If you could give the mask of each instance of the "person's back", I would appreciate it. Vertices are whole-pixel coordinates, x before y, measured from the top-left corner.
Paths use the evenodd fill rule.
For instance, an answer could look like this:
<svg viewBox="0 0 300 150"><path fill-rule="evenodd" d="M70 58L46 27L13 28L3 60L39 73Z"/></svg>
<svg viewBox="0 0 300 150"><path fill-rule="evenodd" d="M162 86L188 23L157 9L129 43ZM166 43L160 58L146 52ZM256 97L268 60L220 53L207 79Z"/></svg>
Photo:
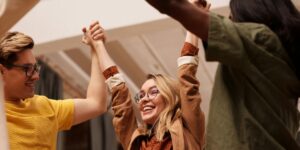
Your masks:
<svg viewBox="0 0 300 150"><path fill-rule="evenodd" d="M206 59L215 61L216 60L220 62L217 72L210 106L209 117L207 128L207 150L214 150L218 149L229 150L249 150L254 149L263 150L298 149L295 139L299 124L298 122L297 99L300 93L300 83L296 75L287 62L289 61L287 53L276 35L264 25L245 23L236 24L222 19L222 17L211 15L211 24L216 24L220 27L216 27L214 31L209 32L208 44L206 50ZM231 32L231 34L221 34Z"/></svg>
<svg viewBox="0 0 300 150"><path fill-rule="evenodd" d="M275 7L281 4L284 5L281 1L274 1L262 0L253 5L253 1L245 1L231 0L232 20L239 23L234 23L225 18L212 15L210 17L210 23L214 28L209 30L208 43L206 50L206 60L217 61L221 62L216 74L216 79L212 96L207 129L207 145L206 149L211 150L217 149L230 150L249 150L254 149L263 150L270 149L274 150L287 149L295 150L300 148L295 140L296 135L299 125L299 119L297 107L297 101L300 94L300 84L297 63L298 60L294 57L297 51L294 51L298 44L291 42L297 38L291 34L286 23L274 13L283 13ZM244 22L256 22L254 23L242 23ZM293 43L293 45L288 45L288 43Z"/></svg>
<svg viewBox="0 0 300 150"><path fill-rule="evenodd" d="M208 145L207 149L217 149L222 147L231 145L230 149L281 149L300 149L295 139L297 131L299 127L299 119L297 107L298 96L300 98L299 63L299 52L300 14L293 5L291 1L273 0L275 1L262 0L252 5L253 1L245 1L231 0L230 5L232 12L232 20L236 22L254 22L266 25L268 27L260 27L261 25L253 24L252 29L250 24L244 23L233 25L232 30L236 29L240 41L235 41L238 43L229 43L227 48L228 54L223 53L222 64L218 70L214 92L212 100L208 126ZM218 144L213 144L218 138L227 136L218 135L220 130L218 124L223 124L221 125L231 132L231 136L236 138L235 140L223 141ZM212 42L208 48L206 55L218 48L212 46L218 42ZM233 59L240 65L228 65L225 59ZM220 45L227 46L226 40L219 43ZM225 97L219 93L221 91L225 93L229 96ZM266 31L257 31L260 28ZM224 27L230 29L230 25ZM208 35L218 37L218 35ZM239 50L229 50L234 48ZM241 60L236 60L233 56ZM243 45L238 47L235 45ZM240 55L240 57L235 56Z"/></svg>
<svg viewBox="0 0 300 150"><path fill-rule="evenodd" d="M297 9L293 4L292 0L260 0L255 2L251 1L231 0L230 3L231 15L233 22L252 22L266 25L268 27L278 36L284 48L290 59L291 60L286 60L289 65L297 75L298 79L300 79L300 58L299 60L300 54L300 13Z"/></svg>

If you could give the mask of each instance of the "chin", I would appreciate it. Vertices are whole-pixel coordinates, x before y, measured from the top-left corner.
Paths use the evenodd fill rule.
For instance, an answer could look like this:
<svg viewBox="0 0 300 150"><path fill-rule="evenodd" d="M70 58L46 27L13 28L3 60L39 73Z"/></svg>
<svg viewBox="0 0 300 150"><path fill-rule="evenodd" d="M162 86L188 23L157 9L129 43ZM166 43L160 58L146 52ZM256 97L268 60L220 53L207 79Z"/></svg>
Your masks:
<svg viewBox="0 0 300 150"><path fill-rule="evenodd" d="M23 98L23 99L32 98L34 95L34 93L30 94L26 94Z"/></svg>
<svg viewBox="0 0 300 150"><path fill-rule="evenodd" d="M154 124L157 119L159 115L157 112L157 110L153 110L152 112L145 113L141 111L140 114L141 112L141 117L144 123L152 125L153 124Z"/></svg>
<svg viewBox="0 0 300 150"><path fill-rule="evenodd" d="M157 118L158 117L152 116L142 116L142 119L144 123L152 125L153 124L154 124Z"/></svg>
<svg viewBox="0 0 300 150"><path fill-rule="evenodd" d="M34 96L34 92L33 94L31 94L27 97L30 98Z"/></svg>

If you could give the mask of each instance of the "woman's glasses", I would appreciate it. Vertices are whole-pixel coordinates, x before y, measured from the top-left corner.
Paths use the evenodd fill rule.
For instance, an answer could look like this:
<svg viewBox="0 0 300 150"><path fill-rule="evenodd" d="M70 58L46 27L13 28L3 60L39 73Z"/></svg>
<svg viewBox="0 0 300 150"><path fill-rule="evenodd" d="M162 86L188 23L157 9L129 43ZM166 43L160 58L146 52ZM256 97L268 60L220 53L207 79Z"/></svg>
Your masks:
<svg viewBox="0 0 300 150"><path fill-rule="evenodd" d="M160 93L158 89L156 88L158 87L152 87L148 90L147 94L145 91L141 91L136 94L135 97L135 101L136 103L140 103L141 101L147 97L150 101L151 100L155 99L156 96Z"/></svg>

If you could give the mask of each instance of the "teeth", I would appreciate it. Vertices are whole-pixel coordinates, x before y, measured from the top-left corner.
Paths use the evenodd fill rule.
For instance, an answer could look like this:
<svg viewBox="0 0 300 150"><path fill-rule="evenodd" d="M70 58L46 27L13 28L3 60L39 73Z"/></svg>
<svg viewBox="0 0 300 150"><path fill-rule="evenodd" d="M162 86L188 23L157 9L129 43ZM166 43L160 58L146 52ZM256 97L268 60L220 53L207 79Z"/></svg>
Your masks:
<svg viewBox="0 0 300 150"><path fill-rule="evenodd" d="M147 106L143 108L143 112L144 111L152 110L153 108L149 106Z"/></svg>

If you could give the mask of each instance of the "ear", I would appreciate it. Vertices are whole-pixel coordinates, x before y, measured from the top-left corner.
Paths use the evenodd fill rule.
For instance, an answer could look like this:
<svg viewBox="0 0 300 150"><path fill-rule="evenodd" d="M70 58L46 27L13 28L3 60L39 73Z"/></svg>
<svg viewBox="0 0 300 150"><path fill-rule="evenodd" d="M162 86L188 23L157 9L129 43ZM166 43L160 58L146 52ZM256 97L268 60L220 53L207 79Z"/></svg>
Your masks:
<svg viewBox="0 0 300 150"><path fill-rule="evenodd" d="M2 75L3 73L6 69L6 67L4 67L1 63L0 66L0 70Z"/></svg>

